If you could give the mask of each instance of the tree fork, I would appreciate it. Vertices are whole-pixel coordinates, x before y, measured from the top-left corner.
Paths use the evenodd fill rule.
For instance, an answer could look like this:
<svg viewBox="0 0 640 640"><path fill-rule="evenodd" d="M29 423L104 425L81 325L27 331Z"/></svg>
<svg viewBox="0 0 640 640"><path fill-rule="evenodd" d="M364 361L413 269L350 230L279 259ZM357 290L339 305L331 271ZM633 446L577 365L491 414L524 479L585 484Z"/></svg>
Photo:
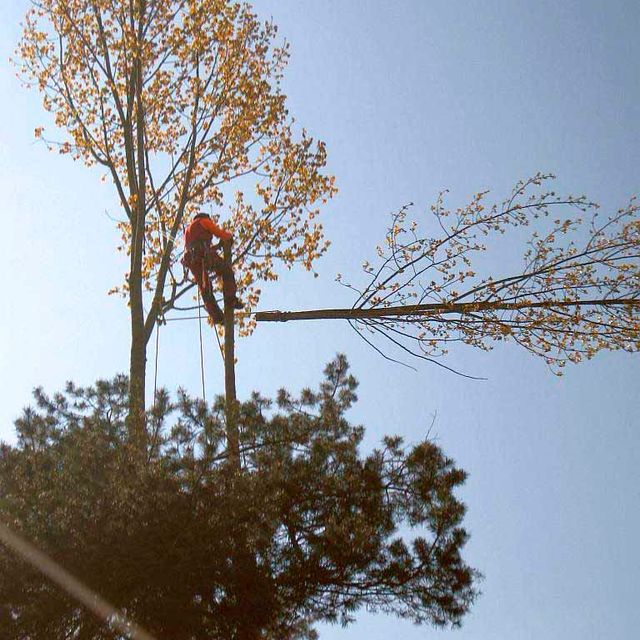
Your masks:
<svg viewBox="0 0 640 640"><path fill-rule="evenodd" d="M146 182L144 144L145 121L144 123L142 51L141 47L145 1L141 0L139 7L140 12L138 23L131 80L134 91L133 100L136 106L135 121L135 147L130 139L130 150L129 171L136 179L131 185L135 203L133 209L135 213L132 223L133 238L129 281L131 314L131 341L129 423L130 438L142 454L146 448L146 418L145 414L146 366L146 347L148 338L145 334L142 276L142 263L144 248L146 216Z"/></svg>

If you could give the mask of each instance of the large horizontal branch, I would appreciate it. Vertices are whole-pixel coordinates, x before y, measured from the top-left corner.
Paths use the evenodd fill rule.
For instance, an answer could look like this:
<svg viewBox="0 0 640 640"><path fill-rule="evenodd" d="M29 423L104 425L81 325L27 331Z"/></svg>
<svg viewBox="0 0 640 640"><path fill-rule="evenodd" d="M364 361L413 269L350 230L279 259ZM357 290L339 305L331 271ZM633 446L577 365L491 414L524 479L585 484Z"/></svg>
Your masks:
<svg viewBox="0 0 640 640"><path fill-rule="evenodd" d="M566 301L562 300L529 302L524 301L511 303L503 302L452 303L434 303L414 305L394 306L383 308L340 308L299 311L267 311L255 313L255 320L259 322L284 322L298 320L344 319L351 320L411 316L429 316L445 314L464 314L482 311L498 311L521 310L541 308L549 309L592 306L613 307L640 307L640 300L632 298L624 299L601 299Z"/></svg>

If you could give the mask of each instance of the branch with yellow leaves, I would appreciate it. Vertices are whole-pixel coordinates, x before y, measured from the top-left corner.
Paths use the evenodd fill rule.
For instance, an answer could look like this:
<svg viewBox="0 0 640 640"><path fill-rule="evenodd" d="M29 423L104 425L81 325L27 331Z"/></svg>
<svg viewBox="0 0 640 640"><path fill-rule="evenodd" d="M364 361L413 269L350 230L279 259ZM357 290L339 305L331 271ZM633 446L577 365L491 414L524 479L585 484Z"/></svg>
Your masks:
<svg viewBox="0 0 640 640"><path fill-rule="evenodd" d="M540 173L515 185L508 198L499 204L486 205L488 192L479 193L465 206L453 211L446 208L443 191L425 219L409 220L410 205L394 213L384 243L377 248L376 260L362 264L367 281L361 288L337 279L358 295L352 308L295 312L269 312L256 314L257 322L314 319L346 319L364 340L388 357L380 345L379 338L403 353L440 364L452 344L462 343L489 351L495 342L511 340L544 359L558 375L566 363L589 359L602 350L640 351L640 209L635 198L612 215L600 217L598 205L583 196L560 196L546 187L555 176ZM511 238L525 242L524 263L518 267L511 254L513 243L503 244ZM525 241L523 229L536 222L536 229Z"/></svg>

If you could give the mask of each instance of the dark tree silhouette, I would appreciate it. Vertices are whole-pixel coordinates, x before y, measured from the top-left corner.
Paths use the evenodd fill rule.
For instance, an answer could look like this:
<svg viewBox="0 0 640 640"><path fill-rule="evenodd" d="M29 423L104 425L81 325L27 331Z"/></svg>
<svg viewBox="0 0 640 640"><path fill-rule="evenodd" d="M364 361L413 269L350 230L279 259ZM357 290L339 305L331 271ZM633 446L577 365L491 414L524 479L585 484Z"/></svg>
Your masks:
<svg viewBox="0 0 640 640"><path fill-rule="evenodd" d="M27 409L16 423L18 445L3 445L0 454L0 518L155 636L177 640L256 637L287 638L313 637L315 621L349 622L359 607L382 610L421 623L458 626L475 597L477 575L459 555L467 537L462 523L465 507L453 494L466 475L429 440L406 448L399 437L386 438L381 447L364 456L359 450L364 428L350 424L344 415L356 400L356 384L342 355L326 367L324 380L317 391L303 390L297 398L282 389L274 403L256 393L239 407L238 418L243 474L228 473L234 457L226 447L225 401L219 397L212 408L180 391L175 401L161 390L149 414L146 461L127 437L128 381L124 376L83 389L70 384L64 392L50 397L36 390L36 407ZM4 637L16 640L75 637L98 640L116 637L113 631L40 574L18 560L5 549L0 549L0 611Z"/></svg>

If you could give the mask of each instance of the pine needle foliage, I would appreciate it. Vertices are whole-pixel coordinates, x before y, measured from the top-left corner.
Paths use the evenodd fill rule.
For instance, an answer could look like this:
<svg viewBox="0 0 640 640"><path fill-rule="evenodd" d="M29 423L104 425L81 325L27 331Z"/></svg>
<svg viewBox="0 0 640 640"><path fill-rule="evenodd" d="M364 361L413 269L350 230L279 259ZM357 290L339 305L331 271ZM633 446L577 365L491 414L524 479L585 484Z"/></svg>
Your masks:
<svg viewBox="0 0 640 640"><path fill-rule="evenodd" d="M209 406L180 390L174 400L162 389L147 416L148 446L145 463L127 439L128 381L124 375L84 388L69 383L64 392L50 396L36 389L34 408L27 408L16 422L18 441L14 446L3 444L0 453L0 518L157 637L190 640L243 637L315 638L314 624L321 621L349 623L362 607L437 626L459 625L475 597L478 575L460 556L468 536L462 525L465 507L453 494L467 476L429 439L407 447L399 437L386 437L380 447L365 455L360 451L364 428L350 424L345 414L356 401L356 383L342 354L327 366L318 390L306 389L296 396L282 389L274 402L255 392L240 410L242 472L230 469L226 448L223 398ZM109 639L118 635L5 549L0 549L0 622L5 637L17 640L53 638Z"/></svg>

